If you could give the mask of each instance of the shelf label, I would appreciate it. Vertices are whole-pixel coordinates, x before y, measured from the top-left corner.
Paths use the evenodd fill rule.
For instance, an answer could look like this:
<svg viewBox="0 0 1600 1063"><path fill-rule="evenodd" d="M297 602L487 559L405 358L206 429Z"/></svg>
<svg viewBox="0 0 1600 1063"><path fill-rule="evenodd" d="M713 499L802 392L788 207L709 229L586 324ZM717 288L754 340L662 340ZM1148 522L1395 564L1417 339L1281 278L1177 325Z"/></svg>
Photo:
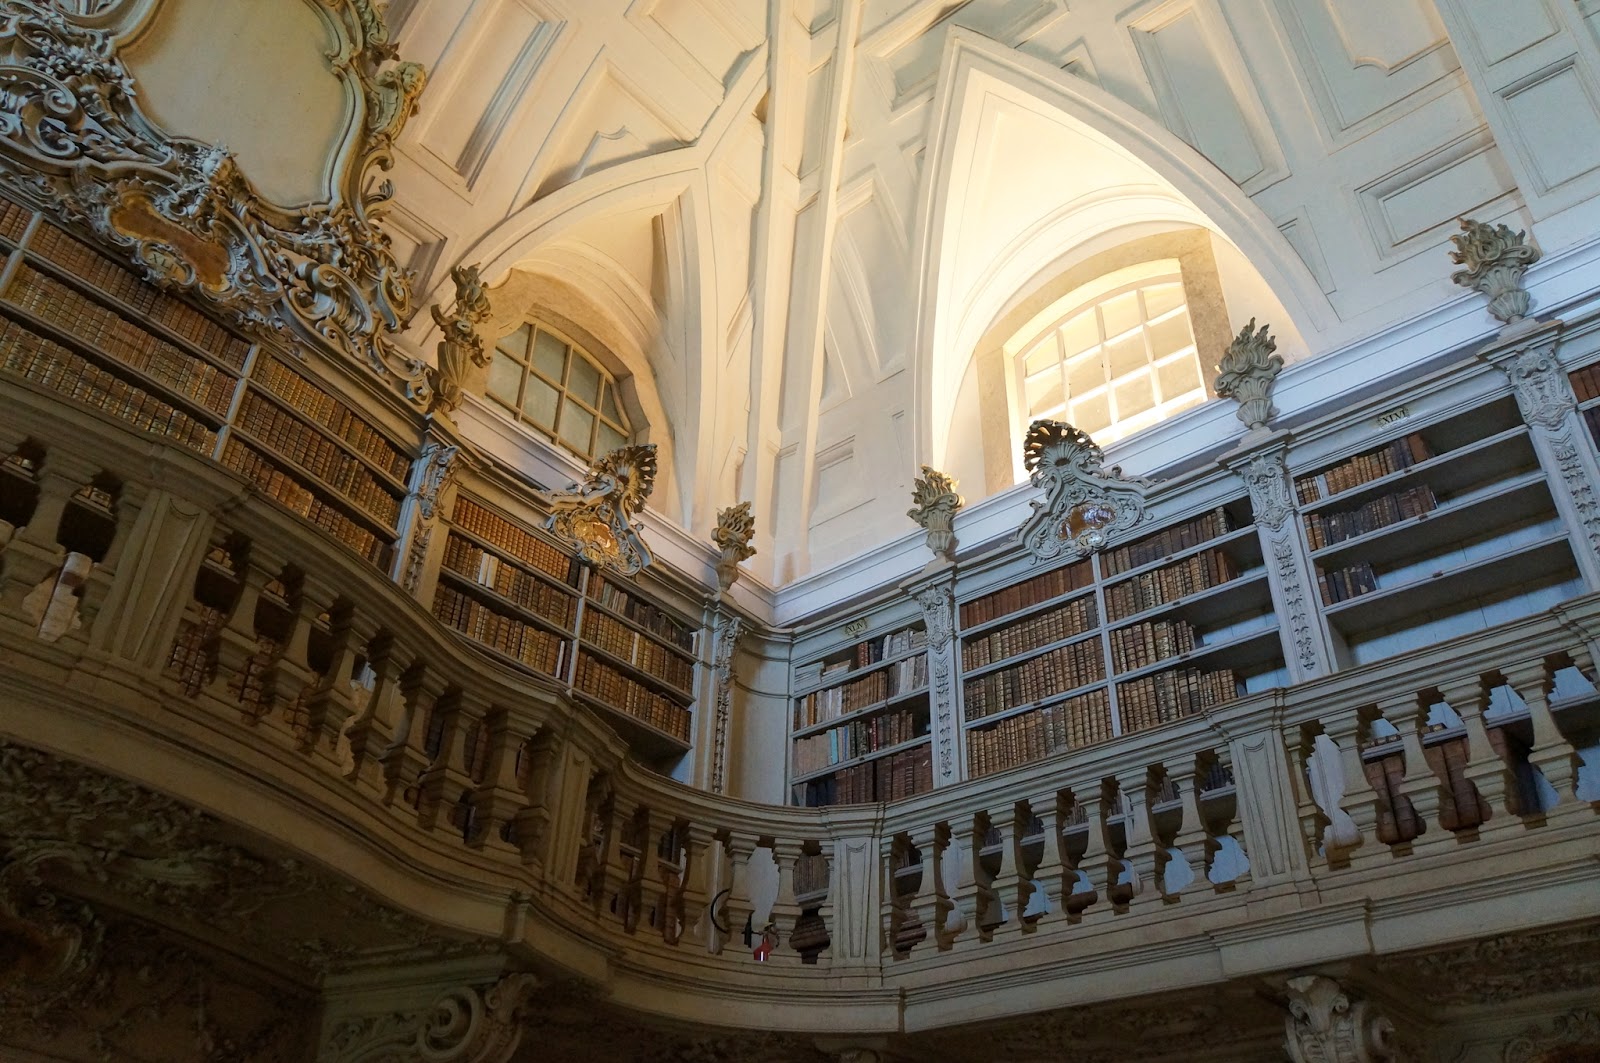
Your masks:
<svg viewBox="0 0 1600 1063"><path fill-rule="evenodd" d="M1376 426L1383 427L1407 419L1412 415L1407 406L1400 406L1379 415L1375 420Z"/></svg>
<svg viewBox="0 0 1600 1063"><path fill-rule="evenodd" d="M845 624L842 629L843 635L848 638L854 638L864 633L868 625L868 620L864 617L860 617Z"/></svg>

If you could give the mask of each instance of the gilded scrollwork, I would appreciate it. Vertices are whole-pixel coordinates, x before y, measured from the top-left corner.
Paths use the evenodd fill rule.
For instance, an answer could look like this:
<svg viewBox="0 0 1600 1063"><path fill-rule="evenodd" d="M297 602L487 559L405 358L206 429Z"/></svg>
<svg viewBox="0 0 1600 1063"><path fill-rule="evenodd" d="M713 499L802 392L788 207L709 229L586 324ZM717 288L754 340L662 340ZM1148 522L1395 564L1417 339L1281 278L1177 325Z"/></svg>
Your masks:
<svg viewBox="0 0 1600 1063"><path fill-rule="evenodd" d="M338 176L327 200L295 208L276 206L260 194L224 147L172 134L156 125L142 110L135 81L119 56L119 37L104 21L34 0L0 0L0 78L6 105L0 108L0 186L100 239L154 284L187 290L248 329L334 349L396 383L419 405L430 403L431 391L424 363L401 354L388 338L410 314L413 274L400 264L381 225L382 208L393 192L386 180L367 192L373 172L390 166L392 144L414 109L427 77L417 64L396 63L379 10L366 0L320 0L338 39L330 63L335 74L353 84L361 112L335 169Z"/></svg>
<svg viewBox="0 0 1600 1063"><path fill-rule="evenodd" d="M1046 491L1045 501L1033 501L1033 513L1020 532L1021 541L1039 562L1085 556L1105 547L1113 534L1133 527L1144 518L1144 481L1125 478L1117 468L1105 470L1103 451L1087 433L1061 422L1040 419L1032 423L1025 438L1024 461L1034 486Z"/></svg>
<svg viewBox="0 0 1600 1063"><path fill-rule="evenodd" d="M636 444L623 447L595 460L584 483L570 485L568 489L551 497L551 512L544 526L575 547L583 558L596 566L612 568L625 574L635 574L651 563L652 557L633 519L640 513L653 487L658 467L655 444Z"/></svg>

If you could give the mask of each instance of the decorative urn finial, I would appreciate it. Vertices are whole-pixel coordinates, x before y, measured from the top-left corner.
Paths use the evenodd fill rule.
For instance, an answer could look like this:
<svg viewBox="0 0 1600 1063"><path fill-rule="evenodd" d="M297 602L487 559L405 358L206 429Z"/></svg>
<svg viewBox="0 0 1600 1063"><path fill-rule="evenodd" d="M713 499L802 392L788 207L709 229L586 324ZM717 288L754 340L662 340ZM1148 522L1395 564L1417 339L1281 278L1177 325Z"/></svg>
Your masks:
<svg viewBox="0 0 1600 1063"><path fill-rule="evenodd" d="M749 500L718 511L717 524L711 538L721 552L716 568L720 594L725 594L737 579L739 563L755 555L756 551L751 544L754 533L754 521Z"/></svg>
<svg viewBox="0 0 1600 1063"><path fill-rule="evenodd" d="M1263 323L1258 330L1253 317L1227 348L1216 368L1220 372L1214 384L1217 395L1235 398L1239 407L1235 413L1251 432L1264 429L1275 411L1271 402L1271 393L1277 376L1284 366L1283 358L1276 354L1276 341L1270 334L1268 325Z"/></svg>
<svg viewBox="0 0 1600 1063"><path fill-rule="evenodd" d="M479 266L452 267L450 272L456 286L456 298L453 311L446 315L439 304L433 304L429 311L443 333L437 348L436 382L433 410L450 413L460 406L464 389L473 368L482 369L488 365L488 357L477 329L491 315L491 307L479 275Z"/></svg>
<svg viewBox="0 0 1600 1063"><path fill-rule="evenodd" d="M1532 299L1524 286L1525 271L1540 259L1542 253L1528 241L1524 231L1513 231L1506 224L1493 225L1464 218L1459 221L1462 232L1450 238L1456 249L1450 253L1452 261L1465 268L1452 273L1452 282L1486 295L1489 299L1489 312L1506 325L1515 324L1527 315Z"/></svg>
<svg viewBox="0 0 1600 1063"><path fill-rule="evenodd" d="M956 490L956 481L945 473L924 464L921 468L922 475L914 481L913 508L908 511L908 516L927 531L926 544L934 556L933 565L953 563L957 540L952 528L955 514L964 504L964 500Z"/></svg>

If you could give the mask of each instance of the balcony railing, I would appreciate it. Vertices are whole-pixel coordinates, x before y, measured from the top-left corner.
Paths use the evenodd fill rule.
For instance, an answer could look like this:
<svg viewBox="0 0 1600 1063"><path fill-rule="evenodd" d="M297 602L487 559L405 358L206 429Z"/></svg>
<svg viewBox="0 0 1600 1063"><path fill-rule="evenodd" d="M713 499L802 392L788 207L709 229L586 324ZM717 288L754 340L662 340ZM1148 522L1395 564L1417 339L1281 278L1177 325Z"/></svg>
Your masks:
<svg viewBox="0 0 1600 1063"><path fill-rule="evenodd" d="M275 506L209 459L158 444L25 385L10 383L0 449L26 468L29 490L7 488L0 532L0 625L5 631L0 730L16 740L60 749L232 819L280 846L301 847L389 902L613 985L617 1000L669 1014L689 1010L688 996L718 998L726 1021L804 1030L820 1002L848 998L853 1007L827 1015L867 1031L958 1022L969 1014L1032 1010L1044 999L1089 999L1429 944L1583 914L1600 809L1576 751L1595 739L1600 698L1591 682L1600 627L1600 595L1575 599L1541 615L1287 689L1267 691L1164 727L894 804L813 810L762 806L700 792L651 774L589 709L468 647L376 568ZM120 737L75 749L66 743L87 733ZM160 773L176 756L193 770Z"/></svg>

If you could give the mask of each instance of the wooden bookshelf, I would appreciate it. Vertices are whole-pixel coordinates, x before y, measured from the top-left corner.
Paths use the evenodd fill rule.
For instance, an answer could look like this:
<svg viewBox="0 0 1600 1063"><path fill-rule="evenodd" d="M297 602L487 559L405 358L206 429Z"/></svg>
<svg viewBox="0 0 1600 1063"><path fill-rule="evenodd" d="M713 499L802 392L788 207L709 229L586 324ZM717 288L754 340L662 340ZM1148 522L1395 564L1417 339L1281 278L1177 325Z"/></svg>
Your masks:
<svg viewBox="0 0 1600 1063"><path fill-rule="evenodd" d="M450 519L434 613L445 623L518 664L566 686L587 703L601 709L636 750L654 761L682 754L689 746L696 675L698 631L693 625L635 589L579 563L554 542L474 498L458 494Z"/></svg>
<svg viewBox="0 0 1600 1063"><path fill-rule="evenodd" d="M969 776L978 777L1180 718L1279 679L1283 673L1282 647L1256 533L1246 499L1236 498L1090 557L961 602L961 690Z"/></svg>
<svg viewBox="0 0 1600 1063"><path fill-rule="evenodd" d="M1361 664L1537 610L1576 592L1577 567L1530 437L1510 397L1397 432L1340 461L1294 477L1318 586L1318 598L1341 665Z"/></svg>
<svg viewBox="0 0 1600 1063"><path fill-rule="evenodd" d="M932 770L926 634L919 622L837 648L800 666L795 674L792 704L790 756L791 801L803 806L900 800L932 789Z"/></svg>

